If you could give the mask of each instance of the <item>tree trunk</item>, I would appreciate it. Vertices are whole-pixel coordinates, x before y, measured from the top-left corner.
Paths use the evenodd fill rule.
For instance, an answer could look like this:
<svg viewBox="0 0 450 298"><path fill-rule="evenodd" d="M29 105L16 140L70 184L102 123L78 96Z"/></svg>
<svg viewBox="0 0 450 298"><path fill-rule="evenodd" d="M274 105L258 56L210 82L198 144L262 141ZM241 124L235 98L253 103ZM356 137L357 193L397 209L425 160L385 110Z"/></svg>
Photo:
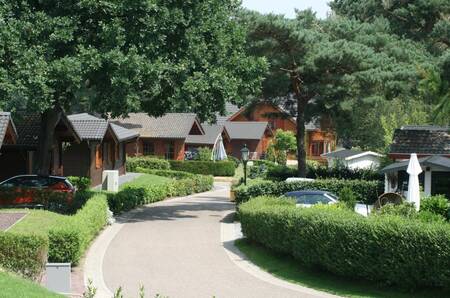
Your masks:
<svg viewBox="0 0 450 298"><path fill-rule="evenodd" d="M296 120L297 128L297 148L298 170L298 177L306 177L306 161L305 138L305 107L302 99L297 97L297 122Z"/></svg>
<svg viewBox="0 0 450 298"><path fill-rule="evenodd" d="M46 110L41 116L39 139L37 151L36 156L36 163L35 170L38 175L47 175L51 174L52 149L54 140L55 129L62 116L62 110L60 106L55 106L54 108Z"/></svg>

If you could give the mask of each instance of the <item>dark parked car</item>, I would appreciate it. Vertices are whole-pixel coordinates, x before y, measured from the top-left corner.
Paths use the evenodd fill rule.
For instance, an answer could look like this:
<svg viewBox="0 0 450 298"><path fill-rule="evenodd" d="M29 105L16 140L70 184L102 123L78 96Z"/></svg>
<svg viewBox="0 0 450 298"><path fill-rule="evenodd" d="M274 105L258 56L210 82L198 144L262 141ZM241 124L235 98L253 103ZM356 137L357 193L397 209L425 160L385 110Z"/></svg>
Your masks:
<svg viewBox="0 0 450 298"><path fill-rule="evenodd" d="M65 177L49 176L27 175L20 175L8 179L0 183L0 205L6 206L13 205L47 205L53 202L70 204L72 201L74 196L75 190L74 186Z"/></svg>
<svg viewBox="0 0 450 298"><path fill-rule="evenodd" d="M284 196L290 198L295 198L297 207L310 207L317 204L336 204L338 201L338 197L330 192L324 191L318 191L314 190L314 191L303 190L301 191L295 191L289 192L284 194Z"/></svg>

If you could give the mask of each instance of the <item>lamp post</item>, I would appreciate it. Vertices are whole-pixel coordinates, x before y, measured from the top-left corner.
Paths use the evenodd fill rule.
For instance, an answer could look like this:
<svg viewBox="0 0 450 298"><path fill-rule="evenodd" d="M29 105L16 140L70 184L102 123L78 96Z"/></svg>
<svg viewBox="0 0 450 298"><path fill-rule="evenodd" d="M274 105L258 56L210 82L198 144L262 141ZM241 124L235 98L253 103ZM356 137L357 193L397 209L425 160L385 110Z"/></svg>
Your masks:
<svg viewBox="0 0 450 298"><path fill-rule="evenodd" d="M244 169L244 185L246 185L247 179L247 163L249 159L249 149L248 149L246 144L244 144L244 146L241 150L241 159L243 163Z"/></svg>

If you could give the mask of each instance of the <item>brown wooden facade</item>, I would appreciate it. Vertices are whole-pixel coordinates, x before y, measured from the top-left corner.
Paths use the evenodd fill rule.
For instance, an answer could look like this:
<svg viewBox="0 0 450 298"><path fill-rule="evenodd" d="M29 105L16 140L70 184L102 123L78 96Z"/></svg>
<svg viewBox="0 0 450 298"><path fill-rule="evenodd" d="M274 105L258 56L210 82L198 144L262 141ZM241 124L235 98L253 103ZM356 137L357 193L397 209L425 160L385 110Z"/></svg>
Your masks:
<svg viewBox="0 0 450 298"><path fill-rule="evenodd" d="M291 131L295 134L297 133L295 120L277 106L267 102L261 102L255 105L252 105L251 110L246 108L242 108L228 119L228 121L263 121L268 122L270 127L274 132L278 129L281 129L285 131ZM316 160L320 162L326 162L325 158L321 157L321 154L333 151L336 147L336 136L330 125L328 125L327 121L321 121L320 128L307 128L305 140L306 144L307 159ZM262 145L263 151L267 150L267 146Z"/></svg>
<svg viewBox="0 0 450 298"><path fill-rule="evenodd" d="M165 159L184 160L185 152L185 139L154 138L140 138L135 142L127 144L126 149L127 155L132 156L145 156L147 155L164 157Z"/></svg>

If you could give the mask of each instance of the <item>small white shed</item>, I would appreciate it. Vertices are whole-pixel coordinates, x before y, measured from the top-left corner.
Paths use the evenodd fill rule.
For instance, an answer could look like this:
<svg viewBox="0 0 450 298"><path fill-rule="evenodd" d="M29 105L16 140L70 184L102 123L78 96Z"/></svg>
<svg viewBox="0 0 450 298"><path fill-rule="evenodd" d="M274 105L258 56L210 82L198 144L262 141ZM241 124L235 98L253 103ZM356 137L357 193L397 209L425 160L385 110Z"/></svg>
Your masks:
<svg viewBox="0 0 450 298"><path fill-rule="evenodd" d="M339 163L351 169L367 169L371 168L376 169L380 166L381 158L384 156L375 152L369 151L365 151L346 149L342 149L323 154L320 156L327 158L328 166L331 167Z"/></svg>

